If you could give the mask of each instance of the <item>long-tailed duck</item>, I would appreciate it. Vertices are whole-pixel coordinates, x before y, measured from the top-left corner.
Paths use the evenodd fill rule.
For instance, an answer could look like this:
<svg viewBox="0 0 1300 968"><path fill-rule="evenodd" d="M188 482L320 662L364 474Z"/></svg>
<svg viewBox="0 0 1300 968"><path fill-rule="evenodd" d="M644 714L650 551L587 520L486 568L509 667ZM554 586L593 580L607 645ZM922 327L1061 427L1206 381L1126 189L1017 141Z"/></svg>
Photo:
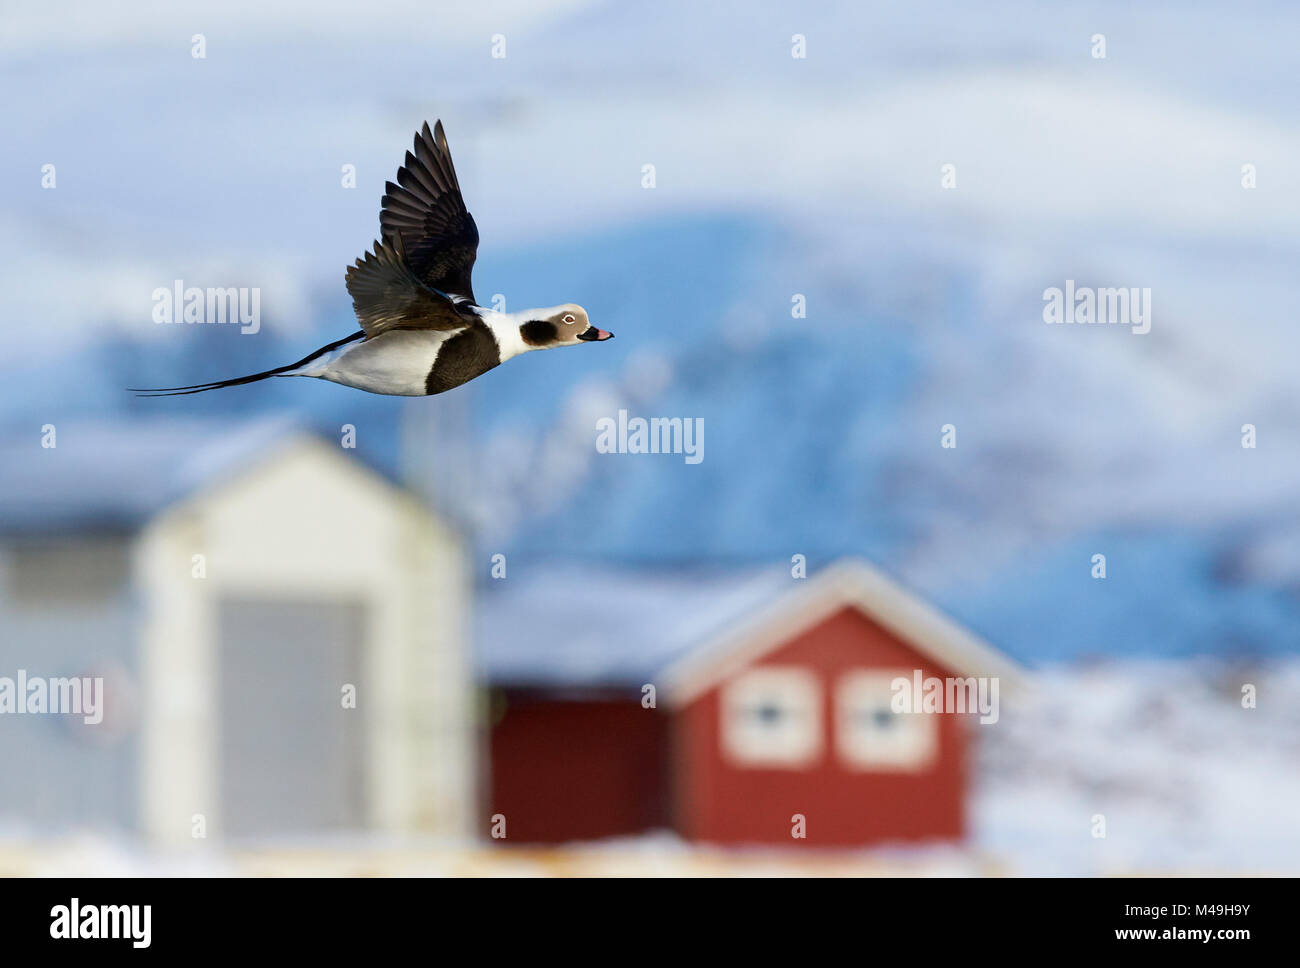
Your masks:
<svg viewBox="0 0 1300 968"><path fill-rule="evenodd" d="M418 396L441 393L461 385L513 357L529 351L610 339L614 335L590 324L586 310L573 303L506 314L477 305L470 281L479 239L477 226L464 204L443 127L438 120L432 133L426 121L397 173L397 183L387 182L380 215L381 239L346 271L346 285L362 330L323 347L295 363L246 376L190 386L141 390L144 395L185 395L282 376L314 377L379 394Z"/></svg>

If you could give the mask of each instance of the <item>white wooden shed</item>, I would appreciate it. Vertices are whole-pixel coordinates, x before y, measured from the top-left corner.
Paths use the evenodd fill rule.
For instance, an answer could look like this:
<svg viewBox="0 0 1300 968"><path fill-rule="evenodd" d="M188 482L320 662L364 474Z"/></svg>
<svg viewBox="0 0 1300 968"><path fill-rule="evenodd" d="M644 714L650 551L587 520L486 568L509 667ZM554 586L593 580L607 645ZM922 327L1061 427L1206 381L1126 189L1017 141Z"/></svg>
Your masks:
<svg viewBox="0 0 1300 968"><path fill-rule="evenodd" d="M217 429L207 420L200 425L122 426L60 429L56 448L23 455L0 496L0 573L17 579L0 596L0 633L8 629L0 660L33 668L57 654L61 669L113 667L121 679L107 694L107 742L33 733L48 774L39 799L0 785L0 818L40 828L64 815L85 823L132 828L156 843L177 845L201 837L234 842L373 832L468 837L476 788L476 742L468 643L471 588L462 536L416 497L339 446L280 421ZM78 764L94 769L114 757L118 768L103 772L99 811L75 787ZM16 578L38 564L44 570L39 589ZM103 575L98 587L86 577L96 566ZM11 752L0 734L0 759Z"/></svg>

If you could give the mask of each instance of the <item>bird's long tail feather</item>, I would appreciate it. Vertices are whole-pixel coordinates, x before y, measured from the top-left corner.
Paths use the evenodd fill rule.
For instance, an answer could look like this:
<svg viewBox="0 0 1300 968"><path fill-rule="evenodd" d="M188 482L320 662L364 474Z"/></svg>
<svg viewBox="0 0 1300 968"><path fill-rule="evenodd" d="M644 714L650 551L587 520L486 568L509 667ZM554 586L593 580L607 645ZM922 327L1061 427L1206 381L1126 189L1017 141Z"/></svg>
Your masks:
<svg viewBox="0 0 1300 968"><path fill-rule="evenodd" d="M364 331L359 331L351 335L320 348L297 362L246 376L200 384L167 388L125 388L130 392L135 392L137 396L148 397L187 395L204 392L210 390L246 384L285 374L304 366L326 353L348 343L364 337Z"/></svg>

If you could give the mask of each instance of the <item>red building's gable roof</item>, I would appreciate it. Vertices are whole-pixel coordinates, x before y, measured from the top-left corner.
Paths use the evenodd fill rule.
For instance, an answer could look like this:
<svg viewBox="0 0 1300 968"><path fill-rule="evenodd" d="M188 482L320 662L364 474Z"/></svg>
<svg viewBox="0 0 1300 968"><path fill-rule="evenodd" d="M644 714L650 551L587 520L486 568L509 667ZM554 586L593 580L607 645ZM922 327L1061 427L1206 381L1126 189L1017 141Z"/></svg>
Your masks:
<svg viewBox="0 0 1300 968"><path fill-rule="evenodd" d="M798 587L755 612L704 646L691 651L667 670L667 697L675 706L689 703L837 611L851 606L945 669L962 676L998 676L1004 686L1013 689L1024 680L1024 671L1011 659L861 560L843 560L799 583Z"/></svg>

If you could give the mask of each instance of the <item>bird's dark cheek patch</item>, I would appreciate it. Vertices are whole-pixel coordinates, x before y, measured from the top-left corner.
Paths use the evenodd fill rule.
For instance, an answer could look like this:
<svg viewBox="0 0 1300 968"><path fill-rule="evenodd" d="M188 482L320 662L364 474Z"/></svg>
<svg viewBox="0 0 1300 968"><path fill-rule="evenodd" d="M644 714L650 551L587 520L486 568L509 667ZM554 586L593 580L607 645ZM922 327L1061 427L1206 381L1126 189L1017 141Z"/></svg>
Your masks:
<svg viewBox="0 0 1300 968"><path fill-rule="evenodd" d="M521 336L526 343L534 346L547 344L556 340L558 333L557 327L552 322L535 320L524 323L520 328Z"/></svg>

